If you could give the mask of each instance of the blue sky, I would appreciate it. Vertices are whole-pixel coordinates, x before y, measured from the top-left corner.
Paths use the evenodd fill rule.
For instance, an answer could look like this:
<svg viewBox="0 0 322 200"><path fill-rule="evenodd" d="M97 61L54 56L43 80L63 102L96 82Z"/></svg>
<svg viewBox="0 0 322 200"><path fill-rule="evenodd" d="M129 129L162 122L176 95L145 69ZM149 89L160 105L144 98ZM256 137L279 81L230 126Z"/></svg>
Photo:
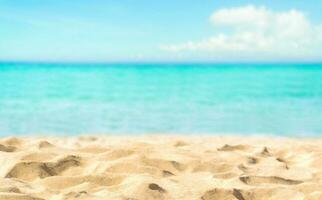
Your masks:
<svg viewBox="0 0 322 200"><path fill-rule="evenodd" d="M86 62L145 61L221 61L322 61L322 1L318 0L295 1L291 0L248 1L190 0L165 0L159 1L137 0L69 0L0 0L0 60L33 61L82 61Z"/></svg>

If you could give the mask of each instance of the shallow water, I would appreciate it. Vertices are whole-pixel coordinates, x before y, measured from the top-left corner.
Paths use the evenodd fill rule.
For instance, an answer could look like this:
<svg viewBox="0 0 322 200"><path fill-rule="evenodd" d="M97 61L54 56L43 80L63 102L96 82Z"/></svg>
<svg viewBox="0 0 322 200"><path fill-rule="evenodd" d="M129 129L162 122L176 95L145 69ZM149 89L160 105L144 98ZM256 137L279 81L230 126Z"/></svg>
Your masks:
<svg viewBox="0 0 322 200"><path fill-rule="evenodd" d="M175 133L190 134L197 133L216 134L220 133L247 134L265 134L295 136L305 135L316 136L322 136L322 64L95 64L45 64L1 63L0 68L0 135L19 135L32 133L55 134L111 133L115 134L122 133L128 134L149 133Z"/></svg>

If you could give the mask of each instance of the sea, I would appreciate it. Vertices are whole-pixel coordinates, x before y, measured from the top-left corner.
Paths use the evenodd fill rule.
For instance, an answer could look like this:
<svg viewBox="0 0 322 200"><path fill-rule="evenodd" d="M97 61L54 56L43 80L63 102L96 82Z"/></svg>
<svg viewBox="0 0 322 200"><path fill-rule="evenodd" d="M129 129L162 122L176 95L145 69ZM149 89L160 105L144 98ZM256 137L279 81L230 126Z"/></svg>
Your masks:
<svg viewBox="0 0 322 200"><path fill-rule="evenodd" d="M49 135L75 135L86 134L127 135L150 134L206 135L262 135L318 137L322 136L322 63L298 63L294 64L286 63L153 63L110 63L106 64L46 63L27 63L1 62L0 67L0 136L21 136L38 134Z"/></svg>

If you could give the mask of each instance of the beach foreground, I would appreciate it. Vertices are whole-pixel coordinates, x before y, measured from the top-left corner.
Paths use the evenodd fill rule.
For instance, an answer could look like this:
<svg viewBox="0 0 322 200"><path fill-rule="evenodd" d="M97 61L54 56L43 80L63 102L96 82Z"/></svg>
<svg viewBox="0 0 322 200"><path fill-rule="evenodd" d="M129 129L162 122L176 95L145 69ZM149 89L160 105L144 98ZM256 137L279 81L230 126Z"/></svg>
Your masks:
<svg viewBox="0 0 322 200"><path fill-rule="evenodd" d="M1 175L0 186L0 200L35 200L48 199L52 200L83 199L109 199L129 200L162 199L241 200L284 200L288 199L297 200L305 199L310 200L322 199L322 139L296 139L223 136L141 136L137 137L123 136L83 136L81 137L71 137L43 138L39 137L19 138L1 138L0 143L0 171Z"/></svg>

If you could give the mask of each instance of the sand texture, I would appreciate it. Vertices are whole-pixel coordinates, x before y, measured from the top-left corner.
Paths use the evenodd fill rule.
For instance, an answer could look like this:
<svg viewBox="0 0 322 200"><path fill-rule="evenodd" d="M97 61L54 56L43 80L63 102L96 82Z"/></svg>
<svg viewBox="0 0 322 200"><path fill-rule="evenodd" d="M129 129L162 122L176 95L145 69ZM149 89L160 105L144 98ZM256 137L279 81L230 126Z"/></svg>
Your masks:
<svg viewBox="0 0 322 200"><path fill-rule="evenodd" d="M17 138L0 138L0 200L68 200L72 199L85 200L151 200L155 199L212 200L322 200L322 140L316 139L297 139L220 136L141 136L137 137L119 136L83 136L81 137L64 137L51 138L39 137Z"/></svg>

